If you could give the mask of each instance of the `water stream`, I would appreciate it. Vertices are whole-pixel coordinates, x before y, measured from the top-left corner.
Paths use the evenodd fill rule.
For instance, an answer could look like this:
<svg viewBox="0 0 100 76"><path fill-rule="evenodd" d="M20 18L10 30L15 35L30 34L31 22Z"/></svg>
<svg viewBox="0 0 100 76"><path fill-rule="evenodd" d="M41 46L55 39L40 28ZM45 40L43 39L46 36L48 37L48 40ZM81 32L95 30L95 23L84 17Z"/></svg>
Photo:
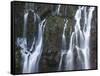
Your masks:
<svg viewBox="0 0 100 76"><path fill-rule="evenodd" d="M91 26L92 16L94 15L92 15L95 8L94 7L90 7L88 8L84 6L83 8L83 6L79 6L74 17L75 21L75 25L73 25L74 29L71 33L70 37L69 44L67 42L66 39L66 33L68 21L67 18L64 18L64 25L62 33L62 37L61 50L60 50L61 52L59 64L58 71L65 70L74 70L78 68L75 68L74 59L75 59L74 54L75 51L77 55L76 60L78 61L76 61L78 65L77 67L80 69L88 69L92 68L90 66L90 38ZM32 10L30 9L29 11L25 12L24 17L24 22L23 33L22 37L18 37L17 40L17 45L21 47L22 64L23 69L23 73L32 73L39 72L39 63L41 56L41 55L43 51L43 39L44 31L46 24L46 19L41 20L40 16ZM34 14L33 19L34 17L34 22L37 24L38 28L37 32L37 36L33 34L32 44L31 44L30 48L28 47L27 30L27 24L29 12L30 11ZM59 15L60 13L60 11L61 5L58 5L56 11L56 15ZM83 20L83 24L81 24L81 20ZM82 13L85 16L83 17L82 18ZM67 45L67 44L69 45L69 48ZM64 60L64 64L62 64L63 62ZM68 49L66 48L67 47L68 47Z"/></svg>
<svg viewBox="0 0 100 76"><path fill-rule="evenodd" d="M18 44L21 48L22 60L23 58L22 62L23 60L23 73L32 73L40 71L39 70L39 63L42 52L43 44L43 36L46 23L46 19L40 20L40 16L39 18L38 14L36 14L36 13L32 11L34 14L34 20L37 21L38 20L39 21L38 24L38 35L36 40L36 38L34 35L33 42L30 49L28 50L29 47L27 45L27 34L26 36L27 28L27 24L28 14L30 13L26 12L24 15L24 24L23 37L21 38L17 38L17 46Z"/></svg>
<svg viewBox="0 0 100 76"><path fill-rule="evenodd" d="M91 24L92 17L93 15L92 16L94 9L94 7L88 7L90 8L84 7L79 7L76 12L75 17L74 17L76 22L74 28L74 30L71 35L69 44L69 48L68 50L66 49L61 48L61 56L59 64L59 66L58 70L60 71L62 70L61 67L64 66L65 68L65 70L75 70L76 68L75 69L74 58L74 51L78 52L77 53L77 60L78 68L81 69L90 69L90 48L89 44L90 40ZM64 48L68 47L66 45L66 41L65 32L64 33L63 31L62 37L62 44ZM81 22L80 22L82 18L82 12L84 12L84 25L81 25ZM62 65L63 56L65 53L66 57L64 61L65 61L65 65ZM64 28L63 30L64 32L65 30ZM65 26L63 27L65 28Z"/></svg>

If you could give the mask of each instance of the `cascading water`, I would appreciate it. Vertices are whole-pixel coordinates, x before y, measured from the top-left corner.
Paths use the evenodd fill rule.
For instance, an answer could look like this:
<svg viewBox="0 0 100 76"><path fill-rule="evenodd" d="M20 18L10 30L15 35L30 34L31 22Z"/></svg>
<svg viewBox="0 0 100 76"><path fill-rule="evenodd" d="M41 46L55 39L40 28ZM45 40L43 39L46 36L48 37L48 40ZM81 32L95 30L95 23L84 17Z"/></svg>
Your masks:
<svg viewBox="0 0 100 76"><path fill-rule="evenodd" d="M61 70L62 62L64 54L66 54L66 42L65 31L67 27L68 20L66 19L64 19L64 23L65 21L64 25L62 37L62 45L61 52L61 56L59 65L58 70L60 71Z"/></svg>
<svg viewBox="0 0 100 76"><path fill-rule="evenodd" d="M28 14L28 12L24 14L24 27L23 34L23 38L17 38L17 45L21 47L21 52L23 64L23 73L31 73L38 72L40 57L41 57L43 45L43 38L44 30L46 23L46 19L45 19L41 21L39 15L38 17L38 13L37 15L33 10L31 10L34 14L34 21L36 22L37 20L38 24L38 35L36 40L36 38L34 35L33 42L30 49L28 50L29 47L27 45L27 38L26 34L27 30L27 21L29 12Z"/></svg>
<svg viewBox="0 0 100 76"><path fill-rule="evenodd" d="M78 58L79 62L77 62L81 64L81 69L90 69L90 58L89 54L90 52L89 48L90 48L89 44L90 38L91 22L92 18L92 14L94 10L94 7L90 7L88 10L88 12L86 11L87 7L79 7L79 8L76 13L75 18L76 22L75 27L75 34L76 42L75 46L77 50ZM84 22L83 28L82 30L80 22L81 16L81 12L84 11Z"/></svg>
<svg viewBox="0 0 100 76"><path fill-rule="evenodd" d="M71 35L69 44L69 48L67 51L66 46L67 48L66 43L65 37L66 39L65 32L64 33L65 29L66 26L64 26L62 37L62 46L66 48L63 49L62 47L61 52L61 56L59 64L59 66L58 70L60 71L62 66L66 67L65 68L65 70L73 70L77 69L73 67L75 67L74 60L74 51L78 52L77 53L77 64L79 64L78 67L80 69L90 69L90 57L89 53L90 53L89 47L90 49L89 45L90 37L91 26L92 14L95 8L93 7L88 7L90 8L84 7L79 7L77 11L76 10L75 18L76 22L74 28L74 30ZM81 25L80 21L82 18L81 19L82 15L81 13L84 12L84 20L83 18L84 25ZM65 65L62 65L63 56L66 55L65 61Z"/></svg>
<svg viewBox="0 0 100 76"><path fill-rule="evenodd" d="M57 8L56 12L58 16L60 13L60 11L61 5L58 5Z"/></svg>
<svg viewBox="0 0 100 76"><path fill-rule="evenodd" d="M75 24L73 29L75 30L71 31L70 39L69 43L68 43L67 43L66 38L66 36L65 32L68 26L67 26L69 19L68 21L66 17L64 20L64 26L62 34L62 38L60 39L62 39L61 50L60 60L59 64L58 71L67 70L77 70L77 67L76 69L75 65L78 64L78 69L89 69L91 68L90 65L90 45L89 47L90 39L91 25L92 15L95 8L93 7L81 7L81 6L77 9L74 19L75 17ZM23 34L21 38L19 36L17 39L17 45L21 47L21 48L20 52L21 50L22 61L23 73L34 73L39 72L39 63L42 52L43 46L43 39L44 31L46 24L46 19L41 20L40 16L31 9L29 9L29 11L28 9L24 15L24 21ZM33 33L33 37L32 40L34 41L31 41L32 43L30 47L28 46L27 29L28 31L27 26L27 24L29 12L30 11L34 14L33 19L34 17L34 21L38 27L37 31L37 35L34 35ZM56 16L60 15L60 11L61 5L57 5L56 9L53 11L53 15ZM74 53L77 54L76 58L76 62L73 61L75 61ZM68 44L69 44L69 46L67 50L67 45ZM82 21L83 19L82 23L83 22L81 25L81 19ZM84 17L81 16L83 15ZM73 63L77 63L75 64Z"/></svg>
<svg viewBox="0 0 100 76"><path fill-rule="evenodd" d="M74 37L75 33L73 31L70 39L70 41L69 48L66 55L66 59L65 62L66 62L65 66L65 70L73 70L74 69L74 65L73 61L74 55L73 51L74 49Z"/></svg>
<svg viewBox="0 0 100 76"><path fill-rule="evenodd" d="M56 5L52 6L52 14L53 16L57 16L61 14L60 11L61 5L57 5L55 6Z"/></svg>

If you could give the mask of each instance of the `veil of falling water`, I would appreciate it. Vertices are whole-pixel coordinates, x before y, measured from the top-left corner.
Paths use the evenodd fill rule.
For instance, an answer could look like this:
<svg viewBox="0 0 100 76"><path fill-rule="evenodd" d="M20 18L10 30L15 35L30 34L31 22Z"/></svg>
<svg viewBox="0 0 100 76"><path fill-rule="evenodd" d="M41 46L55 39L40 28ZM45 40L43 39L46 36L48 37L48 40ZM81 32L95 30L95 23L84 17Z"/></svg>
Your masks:
<svg viewBox="0 0 100 76"><path fill-rule="evenodd" d="M60 11L61 5L58 5L57 8L56 12L58 16L60 13Z"/></svg>
<svg viewBox="0 0 100 76"><path fill-rule="evenodd" d="M61 5L57 5L52 7L56 9L52 10L52 15L57 16L55 15L59 16L61 14L60 11Z"/></svg>
<svg viewBox="0 0 100 76"><path fill-rule="evenodd" d="M40 18L38 15L38 14L35 13L34 10L29 10L31 11L33 11L31 12L35 15L33 16L34 18L35 23L37 20L38 22L38 35L37 39L34 38L36 38L34 35L33 42L30 49L28 50L29 47L27 45L27 38L26 34L27 30L27 21L29 13L28 10L24 15L24 26L23 29L24 27L23 36L22 38L17 38L17 46L18 44L21 48L22 60L23 58L22 62L23 60L23 73L31 73L38 72L40 57L41 57L43 45L43 38L44 30L46 23L46 19L42 20Z"/></svg>
<svg viewBox="0 0 100 76"><path fill-rule="evenodd" d="M76 42L75 40L76 44L75 42L75 47L77 50L78 58L79 62L78 63L80 64L79 68L81 65L81 69L90 69L91 68L90 65L90 48L89 44L90 40L90 36L91 26L92 14L94 10L94 7L88 7L90 8L84 7L79 7L76 13L75 18L76 22L75 27L75 32L74 30L75 36ZM83 28L82 30L80 22L81 18L81 13L84 12L84 24L83 26L82 24Z"/></svg>
<svg viewBox="0 0 100 76"><path fill-rule="evenodd" d="M61 56L60 61L58 69L58 71L60 71L62 66L62 64L63 58L65 53L66 55L66 42L65 31L67 27L68 20L66 19L64 19L64 23L65 21L64 25L62 37L62 43Z"/></svg>
<svg viewBox="0 0 100 76"><path fill-rule="evenodd" d="M91 25L92 15L95 8L93 7L88 7L90 8L84 7L79 7L76 12L75 17L76 22L74 28L74 30L71 35L69 45L69 49L67 50L68 49L63 49L62 47L61 52L61 57L60 59L59 66L58 70L60 71L62 70L61 67L63 66L66 68L63 70L73 70L77 69L73 67L75 67L74 62L74 51L76 51L78 56L77 57L77 64L80 64L77 66L81 69L88 69L92 68L90 66L90 57L89 52L90 54L90 48L89 44L90 38ZM64 29L63 28L62 40L62 44L64 48L68 47L66 45L65 35L64 33L65 29ZM84 22L83 20L84 24L81 26L80 20L83 18L81 18L82 14L80 13L84 12ZM65 65L62 65L63 55L65 54L66 56L65 61ZM77 48L76 49L76 50L73 49ZM65 26L63 27L65 28Z"/></svg>
<svg viewBox="0 0 100 76"><path fill-rule="evenodd" d="M77 9L74 19L75 17L75 21L74 30L71 34L69 43L69 47L68 49L66 48L67 46L65 31L66 31L68 22L67 18L64 19L64 26L62 34L62 40L61 55L59 64L58 71L65 70L75 70L76 68L75 69L74 58L74 51L76 51L77 55L77 64L80 64L77 66L81 69L88 69L92 68L90 66L90 48L89 43L90 39L91 25L92 15L95 8L93 7L88 7L90 8L85 7L81 7L81 6ZM17 45L21 47L22 62L23 68L23 73L32 73L39 72L39 63L42 52L43 46L43 36L46 23L46 19L41 20L41 19L38 14L33 11L35 10L30 9L26 11L24 15L24 20L23 35L22 37L18 37L17 40ZM38 27L37 36L36 36L33 34L34 37L33 38L32 44L30 48L28 46L28 41L26 31L27 33L27 24L29 12L30 11L34 14L33 19L34 17L34 22L36 22ZM56 10L55 11L55 15L60 15L60 11L61 5L58 5ZM82 18L82 11L84 16L83 20L83 24L80 23L82 22L80 22ZM64 60L64 65L62 63ZM63 69L62 66L64 66L65 67Z"/></svg>

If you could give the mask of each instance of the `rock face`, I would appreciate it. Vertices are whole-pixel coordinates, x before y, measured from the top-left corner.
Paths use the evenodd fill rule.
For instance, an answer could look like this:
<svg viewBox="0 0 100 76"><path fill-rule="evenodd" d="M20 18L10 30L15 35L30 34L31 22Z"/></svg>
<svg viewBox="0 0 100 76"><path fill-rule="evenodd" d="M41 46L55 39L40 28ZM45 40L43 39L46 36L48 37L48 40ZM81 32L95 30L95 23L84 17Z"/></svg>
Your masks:
<svg viewBox="0 0 100 76"><path fill-rule="evenodd" d="M92 25L91 30L91 34L90 43L90 47L91 53L90 51L91 61L91 67L92 69L96 69L98 64L97 63L97 55L98 57L97 52L98 47L97 49L98 46L97 43L98 38L97 40L97 29L98 31L97 24L97 20L98 22L97 17L97 11L96 13L97 9L96 7L95 10L93 14L93 17L91 25L92 23L91 27Z"/></svg>
<svg viewBox="0 0 100 76"><path fill-rule="evenodd" d="M14 4L14 16L15 38L15 56L16 57L15 62L16 62L15 65L16 73L22 73L22 66L21 59L20 48L16 46L16 41L17 37L21 37L22 36L24 21L24 13L26 9L33 9L41 18L42 19L46 18L47 21L45 29L43 44L43 52L40 61L39 68L39 72L52 72L57 71L59 65L60 59L61 47L62 43L61 39L63 31L64 23L64 19L66 18L68 19L68 23L67 28L65 31L66 39L67 46L66 47L68 51L70 38L72 32L74 28L75 22L74 18L76 11L76 10L78 7L79 6L65 5L61 5L60 10L60 14L56 15L52 15L52 12L55 12L55 10L57 6L57 4L45 4L35 3L17 2L15 3ZM95 9L95 11L93 13L92 26L91 30L90 47L91 65L91 69L96 69L97 67L97 13L97 9ZM27 33L27 37L30 45L29 46L32 44L31 39L33 38L33 34L37 34L36 29L37 31L37 26L34 22L33 13L30 11L28 18L28 24L27 29L28 29Z"/></svg>

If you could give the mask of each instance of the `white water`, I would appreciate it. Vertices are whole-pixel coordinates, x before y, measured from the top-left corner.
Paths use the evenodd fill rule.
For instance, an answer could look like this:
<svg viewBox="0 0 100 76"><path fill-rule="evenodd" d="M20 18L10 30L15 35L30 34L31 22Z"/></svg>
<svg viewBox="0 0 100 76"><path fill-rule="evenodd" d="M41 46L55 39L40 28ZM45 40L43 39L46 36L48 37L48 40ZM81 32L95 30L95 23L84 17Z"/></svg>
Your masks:
<svg viewBox="0 0 100 76"><path fill-rule="evenodd" d="M33 41L33 42L30 49L28 50L29 47L27 47L27 38L26 34L27 30L27 25L28 13L29 12L25 13L24 18L24 27L23 34L23 38L17 38L17 45L21 47L21 51L22 59L23 63L22 61L23 65L23 73L32 73L40 71L38 70L39 68L39 63L42 52L43 44L43 38L44 30L46 23L46 19L45 19L41 21L39 16L35 13L32 11L34 14L34 20L37 21L35 20L39 21L38 26L38 36L36 40L34 36Z"/></svg>
<svg viewBox="0 0 100 76"><path fill-rule="evenodd" d="M62 36L62 41L61 56L58 69L60 71L62 70L62 66L64 66L63 70L75 70L74 65L75 67L74 62L74 52L75 50L77 54L77 58L78 62L77 63L81 66L77 66L81 68L79 69L88 69L92 68L90 66L90 45L89 47L90 40L91 24L92 16L94 9L94 7L88 7L90 8L84 7L79 7L76 12L75 17L75 21L76 21L74 26L74 30L71 34L70 39L68 51L66 48L67 47L65 31L66 31L68 20L66 19L64 19L64 26ZM38 20L38 35L36 40L36 38L34 35L33 41L30 49L27 45L28 40L27 42L27 34L26 36L27 28L27 21L29 13L27 11L24 15L24 24L23 37L21 38L17 38L17 45L21 47L22 62L23 68L23 73L34 73L39 71L39 63L42 52L43 44L43 36L46 23L46 19L45 19L41 21L39 16L37 16L39 15L33 12L35 11L31 11L34 13L34 21L37 22ZM60 9L61 5L58 5L58 8L56 10L56 14L59 15L60 13ZM82 13L83 11L84 19L84 23L85 24L81 25L81 22L80 22L82 18ZM63 60L65 61L64 65L62 65ZM65 59L64 57L65 54Z"/></svg>
<svg viewBox="0 0 100 76"><path fill-rule="evenodd" d="M70 41L69 48L66 55L66 61L65 59L66 63L65 66L65 70L73 70L74 69L74 65L73 61L74 55L73 57L74 53L73 54L74 46L74 42L75 36L74 38L75 34L74 31L71 36Z"/></svg>
<svg viewBox="0 0 100 76"><path fill-rule="evenodd" d="M90 69L90 54L89 56L90 52L90 45L89 47L90 38L91 26L92 14L94 10L94 7L90 7L88 10L88 12L86 11L87 9L87 7L79 7L79 8L76 13L75 18L76 22L75 27L76 43L76 46L75 46L77 50L79 63L81 64L83 70L84 69ZM84 14L84 22L83 29L81 29L80 21L81 17L81 13L83 10ZM79 40L78 38L79 36Z"/></svg>
<svg viewBox="0 0 100 76"><path fill-rule="evenodd" d="M58 69L60 71L61 70L62 62L64 54L66 54L66 42L65 31L67 27L68 20L66 19L64 19L64 26L62 36L62 43L61 56L60 61Z"/></svg>
<svg viewBox="0 0 100 76"><path fill-rule="evenodd" d="M67 50L68 49L63 49L62 47L61 52L61 58L59 63L59 67L58 70L60 71L62 66L66 67L65 68L65 70L75 70L74 59L74 51L78 52L77 53L77 61L78 59L77 63L80 65L78 67L81 69L88 69L92 68L90 66L90 54L89 56L90 52L90 45L89 47L90 39L91 25L92 15L95 8L93 7L88 7L90 8L84 7L79 7L76 12L75 17L76 22L74 28L74 30L71 35L69 45L69 49ZM66 46L66 42L65 38L66 38L64 33L65 29L64 30L63 28L62 41L63 43L62 44L65 48ZM80 21L82 18L82 12L84 12L84 25L81 25ZM62 65L63 55L65 54L66 56L65 61L65 65ZM64 51L68 50L67 51L67 52ZM63 27L65 28L65 26ZM76 47L76 51L75 49Z"/></svg>
<svg viewBox="0 0 100 76"><path fill-rule="evenodd" d="M60 13L61 5L55 5L52 7L56 9L52 10L52 15L54 16L58 16L62 13Z"/></svg>
<svg viewBox="0 0 100 76"><path fill-rule="evenodd" d="M58 5L57 8L56 12L58 16L59 14L60 16L60 11L61 5Z"/></svg>

